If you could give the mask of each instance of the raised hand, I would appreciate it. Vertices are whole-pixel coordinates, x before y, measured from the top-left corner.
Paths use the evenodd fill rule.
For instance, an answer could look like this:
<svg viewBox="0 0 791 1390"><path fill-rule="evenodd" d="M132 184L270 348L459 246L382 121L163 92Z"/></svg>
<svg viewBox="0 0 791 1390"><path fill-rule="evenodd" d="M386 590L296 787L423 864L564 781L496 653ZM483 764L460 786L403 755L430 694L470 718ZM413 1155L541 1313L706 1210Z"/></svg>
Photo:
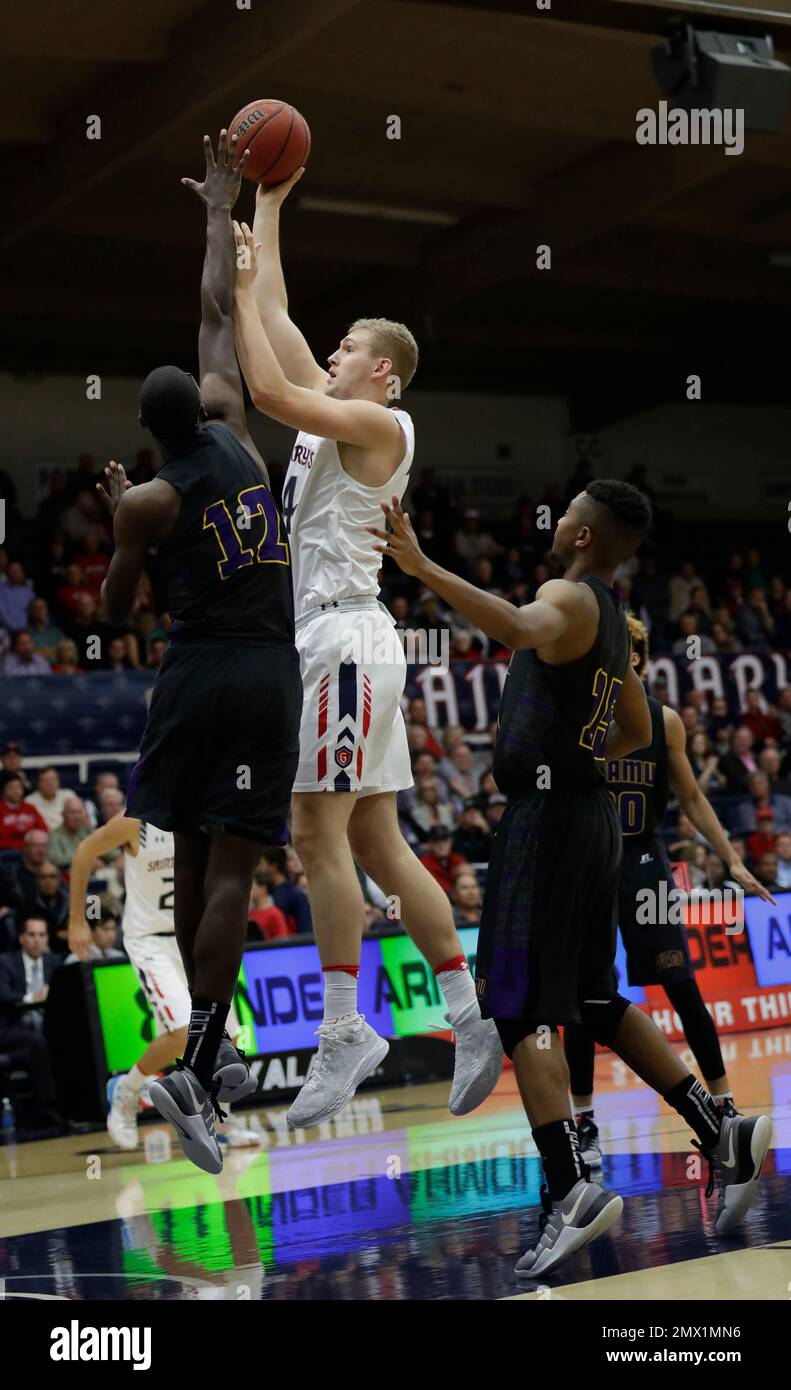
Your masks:
<svg viewBox="0 0 791 1390"><path fill-rule="evenodd" d="M391 506L381 501L380 505L387 522L392 528L390 532L385 532L373 527L365 528L371 534L386 544L374 546L373 550L393 558L405 574L418 576L426 563L426 558L419 545L408 514L403 511L398 497L393 494Z"/></svg>
<svg viewBox="0 0 791 1390"><path fill-rule="evenodd" d="M108 481L109 493L101 483L96 483L96 489L107 507L112 517L122 497L133 485L127 478L122 464L111 461L104 471Z"/></svg>
<svg viewBox="0 0 791 1390"><path fill-rule="evenodd" d="M257 253L260 249L260 243L254 243L253 234L248 224L244 222L240 225L235 219L232 224L235 244L236 266L236 286L238 290L250 291L255 283L257 264Z"/></svg>
<svg viewBox="0 0 791 1390"><path fill-rule="evenodd" d="M259 184L256 195L256 212L273 208L279 209L286 197L305 172L304 165L295 171L289 178L275 185L267 186Z"/></svg>
<svg viewBox="0 0 791 1390"><path fill-rule="evenodd" d="M222 129L219 134L216 158L213 150L210 136L204 135L203 142L206 164L205 176L202 183L183 177L181 183L193 191L212 209L232 209L237 200L240 191L242 172L249 156L249 150L245 151L237 164L236 159L238 137L234 134L229 143L226 129Z"/></svg>

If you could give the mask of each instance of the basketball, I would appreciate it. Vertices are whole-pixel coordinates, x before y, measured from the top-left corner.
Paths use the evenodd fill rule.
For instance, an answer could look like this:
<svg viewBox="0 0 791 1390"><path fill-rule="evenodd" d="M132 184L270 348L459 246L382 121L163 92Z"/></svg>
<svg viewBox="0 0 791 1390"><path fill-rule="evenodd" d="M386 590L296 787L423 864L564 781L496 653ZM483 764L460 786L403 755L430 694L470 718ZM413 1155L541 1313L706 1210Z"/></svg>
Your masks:
<svg viewBox="0 0 791 1390"><path fill-rule="evenodd" d="M251 151L243 174L248 180L267 185L275 185L287 179L307 161L311 145L310 130L303 116L290 104L274 99L266 99L248 103L235 116L229 126L229 138L238 135L237 154L239 158L247 150Z"/></svg>

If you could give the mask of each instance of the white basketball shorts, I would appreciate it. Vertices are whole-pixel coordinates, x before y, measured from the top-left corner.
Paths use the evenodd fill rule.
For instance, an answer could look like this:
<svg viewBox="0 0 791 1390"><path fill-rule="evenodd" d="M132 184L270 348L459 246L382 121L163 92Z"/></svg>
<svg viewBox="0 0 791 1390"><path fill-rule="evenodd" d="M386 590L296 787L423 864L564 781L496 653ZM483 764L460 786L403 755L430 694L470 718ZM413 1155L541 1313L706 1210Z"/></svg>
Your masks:
<svg viewBox="0 0 791 1390"><path fill-rule="evenodd" d="M296 644L299 650L304 694L300 739L300 757L294 792L334 791L365 795L402 790L413 785L406 729L400 705L406 678L405 654L391 618L378 605L320 612L296 629Z"/></svg>

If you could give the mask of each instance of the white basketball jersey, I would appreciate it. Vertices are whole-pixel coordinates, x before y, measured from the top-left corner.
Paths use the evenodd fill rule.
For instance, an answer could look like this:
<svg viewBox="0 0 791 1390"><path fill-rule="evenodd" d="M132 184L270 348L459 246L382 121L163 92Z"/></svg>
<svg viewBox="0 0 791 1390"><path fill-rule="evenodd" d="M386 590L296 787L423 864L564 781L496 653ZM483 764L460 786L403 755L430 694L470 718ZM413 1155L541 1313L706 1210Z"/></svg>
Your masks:
<svg viewBox="0 0 791 1390"><path fill-rule="evenodd" d="M372 547L377 543L365 528L372 525L384 529L380 501L390 501L393 494L403 498L414 453L414 428L410 415L399 409L392 410L405 436L405 456L387 483L380 487L365 486L348 475L342 466L336 441L300 432L293 448L283 489L282 512L290 540L296 618L320 604L336 600L379 594L377 577L382 557Z"/></svg>
<svg viewBox="0 0 791 1390"><path fill-rule="evenodd" d="M172 833L160 830L149 823L140 822L139 850L136 855L125 853L124 866L126 893L122 927L123 937L137 939L147 936L174 932L174 842Z"/></svg>

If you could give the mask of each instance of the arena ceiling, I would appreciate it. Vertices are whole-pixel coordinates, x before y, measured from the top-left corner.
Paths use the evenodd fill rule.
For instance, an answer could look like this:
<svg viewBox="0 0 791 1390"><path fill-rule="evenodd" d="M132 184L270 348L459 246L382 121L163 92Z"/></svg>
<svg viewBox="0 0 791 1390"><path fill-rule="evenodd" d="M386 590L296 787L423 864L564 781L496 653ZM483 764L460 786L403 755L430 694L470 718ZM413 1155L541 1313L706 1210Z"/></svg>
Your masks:
<svg viewBox="0 0 791 1390"><path fill-rule="evenodd" d="M422 341L421 386L530 392L561 389L574 400L580 429L598 417L680 395L687 373L701 373L705 399L787 399L786 313L791 309L791 116L782 135L749 135L745 154L729 158L721 148L639 148L634 139L636 110L659 101L648 52L679 5L666 0L554 0L548 13L523 0L250 0L249 11L226 0L38 0L35 6L6 8L0 17L0 47L5 57L0 95L0 174L7 209L0 233L1 367L18 372L143 372L163 360L194 363L203 231L202 209L178 179L201 172L201 134L216 131L247 99L275 95L295 103L312 125L313 149L307 173L284 217L283 246L293 314L320 355L332 350L348 320L364 312L404 318ZM683 12L732 27L736 18L755 19L773 34L778 56L791 64L791 0L688 1ZM552 245L552 271L537 271L534 247ZM101 115L102 140L86 140L86 118ZM387 117L401 119L401 140L386 139ZM246 186L241 211L252 211L252 187Z"/></svg>

